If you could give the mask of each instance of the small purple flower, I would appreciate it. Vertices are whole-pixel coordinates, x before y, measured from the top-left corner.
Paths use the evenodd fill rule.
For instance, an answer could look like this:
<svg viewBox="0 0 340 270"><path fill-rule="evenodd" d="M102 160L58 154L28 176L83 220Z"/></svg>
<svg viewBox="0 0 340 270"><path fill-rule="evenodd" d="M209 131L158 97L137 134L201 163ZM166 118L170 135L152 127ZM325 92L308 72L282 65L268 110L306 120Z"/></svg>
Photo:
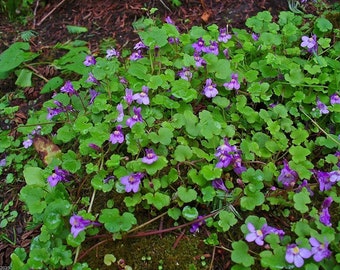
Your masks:
<svg viewBox="0 0 340 270"><path fill-rule="evenodd" d="M335 183L340 181L340 170L336 170L338 171L333 171L329 173L330 177L329 180L331 183Z"/></svg>
<svg viewBox="0 0 340 270"><path fill-rule="evenodd" d="M122 131L122 127L121 125L117 125L116 130L111 134L110 135L109 141L113 144L119 143L123 143L125 138L123 133Z"/></svg>
<svg viewBox="0 0 340 270"><path fill-rule="evenodd" d="M116 108L119 114L118 115L116 120L118 121L116 122L122 122L124 117L123 105L120 103L116 106Z"/></svg>
<svg viewBox="0 0 340 270"><path fill-rule="evenodd" d="M316 238L312 237L309 240L310 245L311 243L312 249L311 251L313 256L314 261L319 262L326 258L330 257L331 256L331 252L328 248L328 242L326 242L323 244L319 242Z"/></svg>
<svg viewBox="0 0 340 270"><path fill-rule="evenodd" d="M89 91L90 95L90 99L89 103L90 105L93 104L93 103L95 99L99 94L100 93L94 90L95 89L90 89Z"/></svg>
<svg viewBox="0 0 340 270"><path fill-rule="evenodd" d="M151 164L157 161L158 160L158 156L156 154L153 149L147 149L145 150L146 154L142 159L142 162L146 164Z"/></svg>
<svg viewBox="0 0 340 270"><path fill-rule="evenodd" d="M205 43L202 37L200 37L197 42L192 44L193 49L194 47L195 52L201 52L203 51L204 53L205 47Z"/></svg>
<svg viewBox="0 0 340 270"><path fill-rule="evenodd" d="M200 54L200 52L195 51L194 54L194 58L196 67L206 66L207 63L206 63L205 59L202 58Z"/></svg>
<svg viewBox="0 0 340 270"><path fill-rule="evenodd" d="M325 172L316 170L312 171L316 174L316 177L319 183L319 187L320 191L324 191L332 189L330 188L336 183L330 181L331 173L329 172Z"/></svg>
<svg viewBox="0 0 340 270"><path fill-rule="evenodd" d="M139 42L135 44L134 49L135 50L146 49L149 47L147 46L141 41L139 41Z"/></svg>
<svg viewBox="0 0 340 270"><path fill-rule="evenodd" d="M329 211L329 208L332 202L333 202L333 198L331 197L327 197L323 202L321 208L320 218L320 222L327 226L332 226L332 224L330 220L331 218Z"/></svg>
<svg viewBox="0 0 340 270"><path fill-rule="evenodd" d="M272 227L266 224L264 224L261 229L264 235L264 237L270 234L275 234L279 236L281 239L285 234L286 233L282 230L278 229L274 227Z"/></svg>
<svg viewBox="0 0 340 270"><path fill-rule="evenodd" d="M311 189L307 180L303 180L302 182L296 190L297 194L298 192L302 192L301 191L304 186L310 194L311 197L312 195L313 197L314 193Z"/></svg>
<svg viewBox="0 0 340 270"><path fill-rule="evenodd" d="M129 106L133 101L133 91L131 89L127 88L125 90L125 94L124 99L127 103Z"/></svg>
<svg viewBox="0 0 340 270"><path fill-rule="evenodd" d="M171 16L167 16L165 19L165 21L166 23L174 25L174 23L170 17Z"/></svg>
<svg viewBox="0 0 340 270"><path fill-rule="evenodd" d="M291 244L287 246L285 258L288 263L294 263L295 266L299 268L303 266L304 262L304 259L306 259L312 256L312 252L309 250L305 248L300 248L295 244Z"/></svg>
<svg viewBox="0 0 340 270"><path fill-rule="evenodd" d="M206 97L211 98L215 97L218 93L218 90L216 88L216 84L212 83L212 81L209 77L206 81L206 83L204 89L203 88L203 93Z"/></svg>
<svg viewBox="0 0 340 270"><path fill-rule="evenodd" d="M143 119L141 113L141 108L138 108L134 107L133 109L134 115L130 118L127 119L126 124L128 126L131 128L132 128L132 126L138 122L143 122Z"/></svg>
<svg viewBox="0 0 340 270"><path fill-rule="evenodd" d="M235 153L233 157L233 168L235 173L239 175L243 172L246 171L246 166L245 168L242 164L242 159L240 155L240 153Z"/></svg>
<svg viewBox="0 0 340 270"><path fill-rule="evenodd" d="M100 84L98 80L94 77L94 76L90 71L89 76L86 81L87 82L93 83L97 85L99 85Z"/></svg>
<svg viewBox="0 0 340 270"><path fill-rule="evenodd" d="M246 168L242 166L241 151L236 148L238 147L234 146L231 146L227 138L224 139L224 144L220 145L217 149L215 155L219 159L217 164L216 165L217 168L225 168L229 166L231 164L233 165L234 171L235 173L239 174L246 170Z"/></svg>
<svg viewBox="0 0 340 270"><path fill-rule="evenodd" d="M307 48L307 51L311 53L316 53L318 48L317 39L316 35L312 35L312 37L304 36L302 38L301 47L306 48Z"/></svg>
<svg viewBox="0 0 340 270"><path fill-rule="evenodd" d="M102 149L97 145L93 143L89 143L88 146L98 152Z"/></svg>
<svg viewBox="0 0 340 270"><path fill-rule="evenodd" d="M319 109L320 113L323 114L328 114L329 112L329 111L326 105L322 102L321 102L319 98L318 97L316 102L317 104L317 109Z"/></svg>
<svg viewBox="0 0 340 270"><path fill-rule="evenodd" d="M71 95L77 95L78 97L78 93L74 88L71 82L72 81L66 81L65 85L60 89L62 93L63 92Z"/></svg>
<svg viewBox="0 0 340 270"><path fill-rule="evenodd" d="M23 145L25 149L30 148L28 147L32 146L33 142L32 138L29 138L23 142Z"/></svg>
<svg viewBox="0 0 340 270"><path fill-rule="evenodd" d="M148 105L150 102L148 95L149 88L146 86L142 86L142 92L140 93L134 94L132 97L132 99L136 101L139 105L140 104Z"/></svg>
<svg viewBox="0 0 340 270"><path fill-rule="evenodd" d="M224 181L222 180L224 179L219 178L218 179L214 179L212 182L212 186L216 189L222 190L228 193L229 192L225 185Z"/></svg>
<svg viewBox="0 0 340 270"><path fill-rule="evenodd" d="M284 165L278 178L278 182L280 182L282 183L284 188L286 188L293 187L295 184L298 178L298 176L297 172L291 169L290 168L288 162L285 160L283 160Z"/></svg>
<svg viewBox="0 0 340 270"><path fill-rule="evenodd" d="M262 246L264 243L264 235L262 230L260 229L256 230L254 225L253 224L249 222L247 225L249 232L246 236L246 238L245 238L247 242L255 242L257 245Z"/></svg>
<svg viewBox="0 0 340 270"><path fill-rule="evenodd" d="M0 167L5 167L7 163L6 158L5 156L4 158L0 159Z"/></svg>
<svg viewBox="0 0 340 270"><path fill-rule="evenodd" d="M54 168L54 173L47 178L47 180L51 187L53 187L57 185L60 181L68 182L70 179L71 175L68 171L61 169L60 169L57 167Z"/></svg>
<svg viewBox="0 0 340 270"><path fill-rule="evenodd" d="M109 49L106 51L106 59L109 60L110 60L114 57L119 57L120 55L120 53L113 48Z"/></svg>
<svg viewBox="0 0 340 270"><path fill-rule="evenodd" d="M139 59L143 58L142 52L143 51L140 50L136 51L131 54L129 59L132 61L135 61Z"/></svg>
<svg viewBox="0 0 340 270"><path fill-rule="evenodd" d="M205 223L205 221L204 216L198 216L197 220L193 223L190 229L190 233L195 233L199 231L199 227L203 226Z"/></svg>
<svg viewBox="0 0 340 270"><path fill-rule="evenodd" d="M54 116L58 115L63 112L65 112L72 111L73 109L72 105L69 105L65 106L59 101L55 100L54 103L57 107L58 108L47 108L48 112L47 116L46 117L47 120L51 120Z"/></svg>
<svg viewBox="0 0 340 270"><path fill-rule="evenodd" d="M203 52L208 53L215 54L213 55L218 55L219 53L218 43L215 41L210 41L210 45L204 48L203 51Z"/></svg>
<svg viewBox="0 0 340 270"><path fill-rule="evenodd" d="M335 93L331 95L330 98L330 104L332 105L336 104L340 104L340 96L336 93Z"/></svg>
<svg viewBox="0 0 340 270"><path fill-rule="evenodd" d="M130 192L133 191L134 193L138 192L140 183L142 178L144 177L144 174L140 173L135 173L127 176L122 177L120 180L121 184L122 184L125 186L125 190L126 192Z"/></svg>
<svg viewBox="0 0 340 270"><path fill-rule="evenodd" d="M234 73L231 76L231 81L227 83L224 83L223 86L228 89L231 90L233 89L238 90L240 87L240 83L238 81L238 74Z"/></svg>
<svg viewBox="0 0 340 270"><path fill-rule="evenodd" d="M258 41L259 37L259 34L253 33L252 32L252 36L251 34L253 40L256 41Z"/></svg>
<svg viewBox="0 0 340 270"><path fill-rule="evenodd" d="M79 233L84 230L89 226L93 224L93 222L89 220L84 219L82 216L76 215L72 215L69 221L71 226L71 233L75 239Z"/></svg>
<svg viewBox="0 0 340 270"><path fill-rule="evenodd" d="M183 67L181 71L178 72L178 74L180 77L181 78L185 80L190 81L192 78L192 73L188 67Z"/></svg>
<svg viewBox="0 0 340 270"><path fill-rule="evenodd" d="M223 53L228 60L229 58L229 52L227 48L223 50Z"/></svg>
<svg viewBox="0 0 340 270"><path fill-rule="evenodd" d="M220 30L219 28L219 32L218 41L220 42L227 43L229 39L233 38L231 37L233 36L227 33L227 28L221 28Z"/></svg>
<svg viewBox="0 0 340 270"><path fill-rule="evenodd" d="M169 43L172 44L178 44L180 40L178 39L180 38L174 37L176 38L173 37L169 37L168 40Z"/></svg>
<svg viewBox="0 0 340 270"><path fill-rule="evenodd" d="M94 65L96 64L96 60L94 56L88 55L83 63L84 65L88 67L89 66Z"/></svg>

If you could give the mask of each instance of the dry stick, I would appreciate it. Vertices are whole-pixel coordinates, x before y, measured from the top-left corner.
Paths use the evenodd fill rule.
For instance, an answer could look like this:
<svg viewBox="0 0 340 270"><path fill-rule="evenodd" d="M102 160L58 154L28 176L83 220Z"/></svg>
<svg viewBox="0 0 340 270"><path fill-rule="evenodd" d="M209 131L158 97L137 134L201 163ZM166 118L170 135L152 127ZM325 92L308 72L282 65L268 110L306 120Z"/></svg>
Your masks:
<svg viewBox="0 0 340 270"><path fill-rule="evenodd" d="M39 3L39 0L37 0L34 10L33 17L34 15L33 24L32 28L35 29L36 23L36 14Z"/></svg>
<svg viewBox="0 0 340 270"><path fill-rule="evenodd" d="M40 26L53 12L67 0L63 0L57 4L51 11L40 20L41 21L37 23L37 26Z"/></svg>

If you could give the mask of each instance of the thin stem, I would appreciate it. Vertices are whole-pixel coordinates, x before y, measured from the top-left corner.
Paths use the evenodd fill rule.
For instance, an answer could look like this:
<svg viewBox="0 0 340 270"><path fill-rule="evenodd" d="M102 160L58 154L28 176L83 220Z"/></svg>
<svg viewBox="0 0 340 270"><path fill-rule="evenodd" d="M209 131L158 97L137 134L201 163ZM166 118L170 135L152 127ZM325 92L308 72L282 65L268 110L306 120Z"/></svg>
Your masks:
<svg viewBox="0 0 340 270"><path fill-rule="evenodd" d="M323 133L330 139L338 145L340 146L340 142L336 140L331 136L315 121L304 111L302 106L300 106L300 109L303 114L311 121L312 121L313 124L320 129L321 132Z"/></svg>
<svg viewBox="0 0 340 270"><path fill-rule="evenodd" d="M87 212L90 213L91 212L95 197L96 193L96 189L94 189L91 199L89 207Z"/></svg>

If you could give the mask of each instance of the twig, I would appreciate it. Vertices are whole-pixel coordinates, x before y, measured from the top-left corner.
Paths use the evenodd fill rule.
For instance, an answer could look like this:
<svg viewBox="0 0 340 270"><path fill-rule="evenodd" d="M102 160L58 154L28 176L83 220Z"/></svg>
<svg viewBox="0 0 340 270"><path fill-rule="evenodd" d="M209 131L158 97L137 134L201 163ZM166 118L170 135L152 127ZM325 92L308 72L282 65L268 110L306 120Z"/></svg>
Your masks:
<svg viewBox="0 0 340 270"><path fill-rule="evenodd" d="M36 25L39 26L54 12L57 8L63 4L66 0L63 0L57 4L52 10L39 21Z"/></svg>
<svg viewBox="0 0 340 270"><path fill-rule="evenodd" d="M37 9L39 5L39 0L37 0L34 10L33 14L34 18L33 20L33 24L32 28L35 29L36 23L36 15Z"/></svg>

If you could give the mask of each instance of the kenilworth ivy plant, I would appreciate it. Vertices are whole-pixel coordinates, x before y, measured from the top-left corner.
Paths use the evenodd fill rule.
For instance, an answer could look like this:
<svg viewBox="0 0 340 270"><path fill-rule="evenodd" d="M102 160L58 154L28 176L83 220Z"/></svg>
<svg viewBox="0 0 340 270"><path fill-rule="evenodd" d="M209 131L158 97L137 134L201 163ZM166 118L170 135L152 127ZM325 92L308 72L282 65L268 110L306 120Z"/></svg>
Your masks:
<svg viewBox="0 0 340 270"><path fill-rule="evenodd" d="M121 52L112 46L95 55L80 40L60 46L68 53L52 63L64 72L66 79L60 88L50 88L52 98L45 102L41 110L31 112L27 123L18 129L23 134L20 143L8 135L9 131L1 131L0 148L5 160L1 171L21 164L26 185L20 190L20 196L32 218L32 226L40 226L40 234L33 239L28 253L19 248L11 255L13 269L58 269L74 265L72 269L89 269L86 263L77 261L82 244L89 237L99 234L109 234L117 241L143 225L137 217L138 211L152 211L155 216L165 213L179 224L189 224L190 233L195 233L204 225L211 233L204 243L229 251L233 269L291 269L295 267L306 269L340 269L340 227L338 209L340 201L339 193L340 69L340 42L331 22L323 17L308 19L290 12L281 12L276 23L267 10L247 20L247 29L221 28L214 24L204 28L195 26L186 33L180 33L169 17L163 25L147 18L141 21L140 42L136 44L132 52L125 50ZM230 242L219 241L220 236L228 233ZM108 201L102 202L103 195L107 195ZM20 151L20 159L15 155Z"/></svg>

